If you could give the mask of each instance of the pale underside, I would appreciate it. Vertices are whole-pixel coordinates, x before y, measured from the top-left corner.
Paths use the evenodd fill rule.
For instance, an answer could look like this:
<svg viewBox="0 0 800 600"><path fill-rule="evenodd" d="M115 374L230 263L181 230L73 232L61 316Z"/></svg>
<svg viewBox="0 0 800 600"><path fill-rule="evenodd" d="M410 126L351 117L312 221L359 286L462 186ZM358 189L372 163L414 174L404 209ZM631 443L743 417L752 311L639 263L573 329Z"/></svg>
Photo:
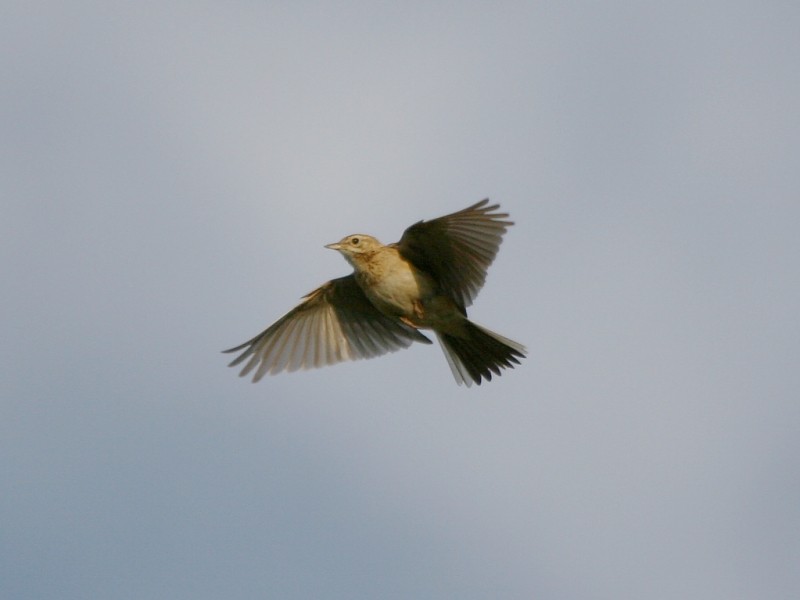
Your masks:
<svg viewBox="0 0 800 600"><path fill-rule="evenodd" d="M371 358L408 347L415 342L430 344L430 340L416 329L397 317L384 314L369 301L352 274L328 282L306 296L300 304L256 337L226 352L242 352L229 366L244 364L240 376L253 373L253 381L257 381L267 374L332 365L344 361ZM487 269L495 258L504 233L511 222L504 220L508 214L495 212L497 205L488 206L485 200L464 210L429 221L422 221L408 228L395 246L404 258L434 279L441 294L449 297L464 315L485 281ZM447 359L454 376L459 383L472 383L464 364L443 345ZM523 353L523 346L480 328L500 340L504 340Z"/></svg>

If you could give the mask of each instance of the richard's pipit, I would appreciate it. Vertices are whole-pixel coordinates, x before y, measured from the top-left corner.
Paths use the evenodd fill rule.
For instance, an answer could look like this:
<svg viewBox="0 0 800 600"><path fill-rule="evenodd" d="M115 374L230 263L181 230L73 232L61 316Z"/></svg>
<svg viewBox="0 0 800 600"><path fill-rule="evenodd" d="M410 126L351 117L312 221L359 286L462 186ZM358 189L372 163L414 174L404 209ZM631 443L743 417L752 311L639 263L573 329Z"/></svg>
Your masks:
<svg viewBox="0 0 800 600"><path fill-rule="evenodd" d="M253 381L258 381L263 375L333 364L343 361L374 357L409 346L414 342L432 343L419 329L432 329L439 340L457 383L477 383L519 363L525 352L524 346L468 321L466 310L484 283L487 269L494 259L507 227L513 224L506 213L495 212L499 205L489 205L486 199L461 211L429 221L421 221L406 229L399 243L384 245L371 236L359 234L350 235L326 247L339 251L355 270L352 274L328 282L304 297L303 302L267 329L247 342L224 352L242 352L229 366L235 366L249 359L239 375L244 376L254 369Z"/></svg>

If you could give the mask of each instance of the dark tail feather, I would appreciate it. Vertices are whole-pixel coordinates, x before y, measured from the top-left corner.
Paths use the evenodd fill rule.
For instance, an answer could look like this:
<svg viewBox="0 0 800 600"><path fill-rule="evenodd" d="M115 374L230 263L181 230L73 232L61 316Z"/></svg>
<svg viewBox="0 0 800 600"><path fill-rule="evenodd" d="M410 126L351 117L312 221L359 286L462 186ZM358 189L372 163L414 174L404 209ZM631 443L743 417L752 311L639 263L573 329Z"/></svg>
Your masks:
<svg viewBox="0 0 800 600"><path fill-rule="evenodd" d="M490 381L493 373L499 376L502 369L513 368L515 364L519 364L519 358L524 358L526 350L524 346L466 320L466 335L459 337L441 332L436 332L454 376L459 385L463 383L469 386L474 382L480 385L483 379Z"/></svg>

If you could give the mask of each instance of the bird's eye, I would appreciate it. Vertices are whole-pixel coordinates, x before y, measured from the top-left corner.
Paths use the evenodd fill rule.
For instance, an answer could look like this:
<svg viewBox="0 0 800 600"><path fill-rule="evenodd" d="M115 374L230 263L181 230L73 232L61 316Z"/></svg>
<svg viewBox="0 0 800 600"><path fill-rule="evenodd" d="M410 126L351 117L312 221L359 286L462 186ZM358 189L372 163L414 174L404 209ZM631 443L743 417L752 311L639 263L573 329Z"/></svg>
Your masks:
<svg viewBox="0 0 800 600"><path fill-rule="evenodd" d="M356 246L359 245L360 241L360 238L356 237L352 238L351 239L351 243Z"/></svg>

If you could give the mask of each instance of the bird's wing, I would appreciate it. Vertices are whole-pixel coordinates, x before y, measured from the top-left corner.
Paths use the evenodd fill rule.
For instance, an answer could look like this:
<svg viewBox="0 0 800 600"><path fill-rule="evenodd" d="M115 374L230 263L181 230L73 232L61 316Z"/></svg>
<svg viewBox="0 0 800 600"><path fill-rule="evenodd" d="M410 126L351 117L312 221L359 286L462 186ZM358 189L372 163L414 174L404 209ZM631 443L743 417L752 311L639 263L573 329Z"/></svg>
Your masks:
<svg viewBox="0 0 800 600"><path fill-rule="evenodd" d="M411 346L412 342L432 343L426 336L399 320L385 316L372 305L354 279L353 274L326 283L306 296L300 304L260 334L245 343L223 352L242 352L229 366L235 366L247 360L239 376L244 376L254 369L253 381L257 381L267 373L319 367L344 361L370 358Z"/></svg>
<svg viewBox="0 0 800 600"><path fill-rule="evenodd" d="M513 222L506 220L508 213L493 212L499 208L498 204L488 205L488 198L460 211L428 221L421 221L407 228L397 246L401 254L418 268L430 273L440 285L443 291L459 303L462 308L470 305L485 281L487 270L497 254L504 233Z"/></svg>

